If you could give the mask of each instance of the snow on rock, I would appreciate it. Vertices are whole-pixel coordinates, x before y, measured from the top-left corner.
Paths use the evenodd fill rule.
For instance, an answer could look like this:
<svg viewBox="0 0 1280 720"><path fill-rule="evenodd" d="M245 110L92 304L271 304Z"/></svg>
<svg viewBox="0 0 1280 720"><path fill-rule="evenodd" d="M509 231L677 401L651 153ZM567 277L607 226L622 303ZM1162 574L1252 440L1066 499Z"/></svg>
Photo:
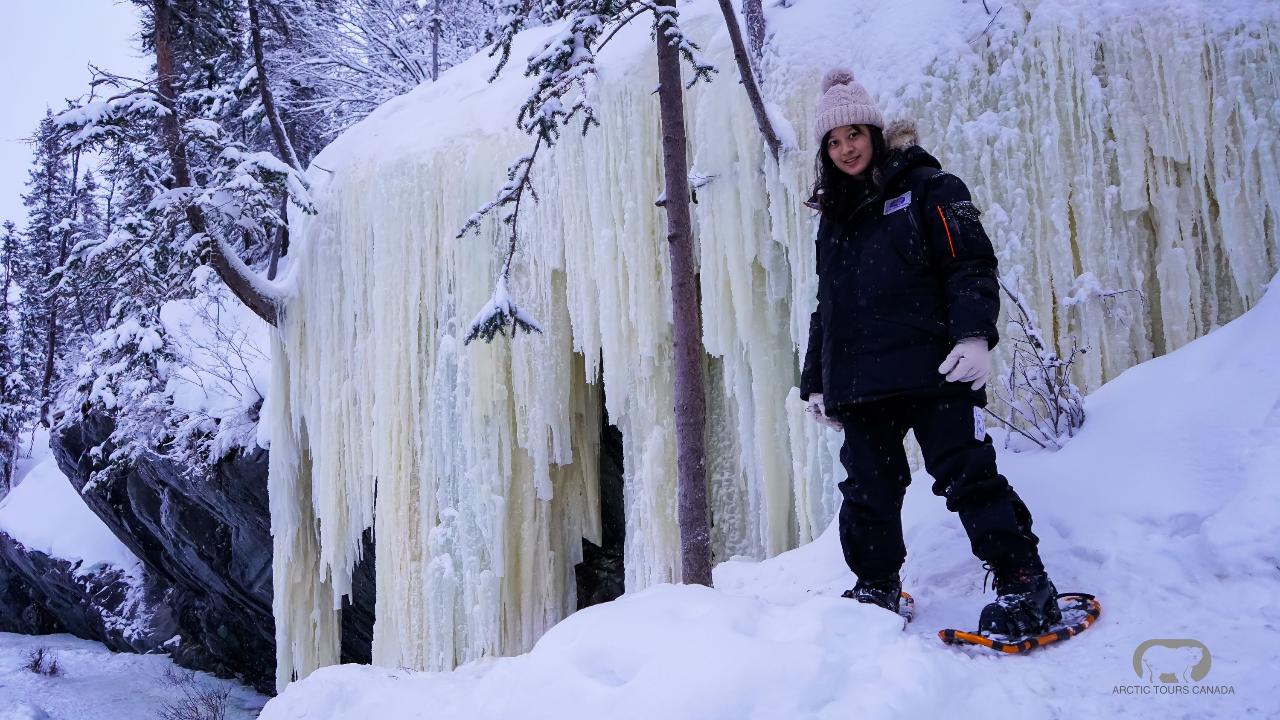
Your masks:
<svg viewBox="0 0 1280 720"><path fill-rule="evenodd" d="M599 534L595 459L600 391L625 443L626 585L632 591L678 579L669 282L664 217L651 201L663 185L649 28L638 22L615 36L603 55L593 101L604 124L582 139L569 132L533 172L541 202L527 209L509 289L512 300L540 322L545 334L462 348L467 322L490 297L505 241L495 220L477 237L454 238L469 216L492 198L511 159L530 151L512 121L530 85L516 69L484 87L493 60L480 55L376 111L317 157L311 177L319 212L296 221L270 396L276 628L281 682L337 661L337 612L366 529L376 523L377 612L373 657L378 665L441 669L478 657L523 651L574 607L573 567L583 538ZM767 99L788 122L802 147L771 167L735 73L717 4L700 0L681 5L683 27L723 72L687 95L693 172L712 178L694 207L710 377L710 476L717 556L770 557L814 538L834 515L838 438L807 421L793 388L814 299L813 214L802 207L812 180L811 124L818 81L832 65L850 65L891 117L917 117L925 146L972 186L1007 273L1028 287L1034 308L1064 347L1072 334L1089 347L1076 380L1088 391L1142 360L1182 346L1254 305L1277 264L1280 170L1275 153L1280 97L1275 71L1280 5L1230 1L1209 12L1182 0L1010 2L992 20L981 3L800 0L767 8L771 41L761 65ZM1140 290L1086 303L1059 304L1066 288ZM523 33L512 56L526 57L557 29Z"/></svg>
<svg viewBox="0 0 1280 720"><path fill-rule="evenodd" d="M1280 505L1280 377L1271 368L1280 348L1280 276L1256 308L1228 325L1167 356L1131 369L1087 398L1091 421L1064 451L1000 455L1000 464L1034 513L1043 556L1059 590L1094 592L1105 608L1099 622L1082 636L1022 658L944 647L934 635L940 627L973 627L982 605L992 599L958 521L929 490L929 477L917 473L903 513L909 552L903 580L917 600L917 616L905 631L897 616L838 597L854 580L844 566L834 525L816 541L763 562L735 560L716 567L716 588L662 585L578 612L551 629L527 655L475 661L449 673L352 666L322 668L267 704L261 720L330 720L413 717L424 707L439 716L478 718L753 718L947 717L1020 718L1099 717L1275 717L1280 711L1279 649L1273 639L1280 616L1280 529L1273 520ZM1148 684L1134 670L1133 653L1152 638L1192 638L1211 649L1210 674L1175 693L1125 689Z"/></svg>
<svg viewBox="0 0 1280 720"><path fill-rule="evenodd" d="M0 501L0 629L38 633L56 630L101 640L116 650L150 652L176 631L171 613L164 607L160 588L139 559L86 504L52 457L46 429L35 432L32 457L19 460L13 490Z"/></svg>
<svg viewBox="0 0 1280 720"><path fill-rule="evenodd" d="M184 700L187 692L228 691L224 720L248 720L255 717L267 698L233 682L179 669L165 656L111 652L100 644L66 635L27 636L0 632L0 720L141 720L160 717L198 717L192 714L161 716L160 711ZM52 677L33 673L24 667L31 653L43 647L48 657L57 659L60 674ZM193 684L174 685L173 678L191 677Z"/></svg>
<svg viewBox="0 0 1280 720"><path fill-rule="evenodd" d="M30 549L58 558L80 563L80 572L87 572L104 563L127 570L139 565L139 560L88 507L58 467L48 448L48 431L41 429L36 434L31 458L18 461L14 489L0 501L0 530Z"/></svg>

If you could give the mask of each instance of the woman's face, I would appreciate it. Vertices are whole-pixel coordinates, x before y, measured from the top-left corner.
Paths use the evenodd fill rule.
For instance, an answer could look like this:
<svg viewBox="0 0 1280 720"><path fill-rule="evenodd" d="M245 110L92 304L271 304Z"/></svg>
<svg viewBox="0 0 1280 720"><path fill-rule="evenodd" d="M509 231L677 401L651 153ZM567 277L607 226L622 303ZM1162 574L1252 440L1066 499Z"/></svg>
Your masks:
<svg viewBox="0 0 1280 720"><path fill-rule="evenodd" d="M836 167L850 176L859 176L870 166L873 152L871 138L866 125L847 125L833 129L826 137L826 152Z"/></svg>

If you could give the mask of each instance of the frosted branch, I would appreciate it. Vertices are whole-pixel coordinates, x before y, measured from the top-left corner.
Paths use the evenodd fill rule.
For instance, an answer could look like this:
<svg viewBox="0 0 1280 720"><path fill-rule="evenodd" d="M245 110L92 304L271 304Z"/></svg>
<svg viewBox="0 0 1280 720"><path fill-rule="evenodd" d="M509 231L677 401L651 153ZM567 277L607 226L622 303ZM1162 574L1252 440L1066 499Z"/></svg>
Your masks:
<svg viewBox="0 0 1280 720"><path fill-rule="evenodd" d="M530 333L536 332L542 333L541 327L535 320L516 305L510 296L507 286L507 273L510 267L504 267L504 273L499 275L492 295L486 304L471 322L468 333L464 339L464 346L480 336L485 342L491 342L497 334L506 335L506 327L510 325L513 338L520 329Z"/></svg>

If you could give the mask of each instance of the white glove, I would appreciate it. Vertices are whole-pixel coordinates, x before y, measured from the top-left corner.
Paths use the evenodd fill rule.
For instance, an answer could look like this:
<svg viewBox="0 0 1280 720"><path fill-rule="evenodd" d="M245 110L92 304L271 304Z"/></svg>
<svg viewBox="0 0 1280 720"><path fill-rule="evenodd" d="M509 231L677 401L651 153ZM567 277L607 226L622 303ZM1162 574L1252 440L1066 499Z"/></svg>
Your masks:
<svg viewBox="0 0 1280 720"><path fill-rule="evenodd" d="M843 427L840 423L826 415L822 394L810 394L806 408L806 412L810 413L816 421L823 425L838 431L843 431Z"/></svg>
<svg viewBox="0 0 1280 720"><path fill-rule="evenodd" d="M972 382L972 389L977 390L985 386L990 374L990 354L987 338L975 337L962 340L957 344L938 368L938 372L945 375L948 382Z"/></svg>

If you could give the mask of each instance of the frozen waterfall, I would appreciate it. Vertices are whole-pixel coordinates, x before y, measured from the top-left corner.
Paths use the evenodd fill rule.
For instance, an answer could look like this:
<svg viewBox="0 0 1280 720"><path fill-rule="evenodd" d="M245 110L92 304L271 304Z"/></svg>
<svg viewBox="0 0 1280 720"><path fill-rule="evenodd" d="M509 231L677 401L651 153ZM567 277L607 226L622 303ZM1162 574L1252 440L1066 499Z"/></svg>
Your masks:
<svg viewBox="0 0 1280 720"><path fill-rule="evenodd" d="M581 539L600 536L598 457L601 395L624 440L627 589L678 580L669 285L664 215L653 203L662 186L654 61L647 25L621 32L604 52L594 99L604 123L581 139L572 129L534 171L541 203L526 207L511 292L546 333L462 347L465 325L491 294L504 240L495 222L479 237L453 238L465 219L496 192L509 162L531 147L513 123L530 81L512 68L492 86L483 85L493 62L482 55L385 106L337 140L313 162L319 213L297 222L286 278L292 293L278 334L269 411L279 685L338 660L338 611L367 527L375 530L377 589L374 663L440 670L477 657L522 651L575 607L574 564L581 558ZM839 438L804 418L795 388L815 293L812 212L802 206L814 171L810 124L820 76L832 64L851 66L880 102L887 118L916 117L924 146L970 183L1007 275L1018 278L1056 342L1088 345L1076 382L1089 390L1138 362L1180 346L1252 307L1280 262L1280 156L1280 7L1273 3L1113 2L1007 2L993 20L980 3L936 0L914 3L802 0L768 8L770 36L762 69L766 96L801 144L776 167L767 156L742 93L716 3L682 3L683 24L722 71L687 97L693 171L713 177L694 205L709 374L709 459L716 557L773 555L814 538L835 514ZM514 57L533 51L551 31L526 31ZM1074 302L1102 290L1140 290L1086 303Z"/></svg>

